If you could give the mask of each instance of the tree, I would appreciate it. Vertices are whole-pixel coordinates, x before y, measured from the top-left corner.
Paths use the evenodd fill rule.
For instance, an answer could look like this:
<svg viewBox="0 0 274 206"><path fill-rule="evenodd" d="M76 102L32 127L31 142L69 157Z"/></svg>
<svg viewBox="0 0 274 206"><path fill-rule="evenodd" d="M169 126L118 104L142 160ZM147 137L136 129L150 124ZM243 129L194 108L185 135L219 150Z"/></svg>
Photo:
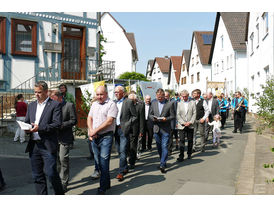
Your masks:
<svg viewBox="0 0 274 206"><path fill-rule="evenodd" d="M119 79L128 79L137 80L144 81L148 81L146 77L144 77L146 76L140 73L134 72L126 72L122 74L119 76Z"/></svg>
<svg viewBox="0 0 274 206"><path fill-rule="evenodd" d="M255 105L258 106L258 111L257 113L260 119L261 124L260 125L257 129L257 132L260 133L268 127L269 128L274 128L274 103L273 105L274 99L274 91L273 93L274 87L274 80L273 76L266 81L266 85L261 85L261 86L263 90L263 95L260 96L256 98L256 102Z"/></svg>

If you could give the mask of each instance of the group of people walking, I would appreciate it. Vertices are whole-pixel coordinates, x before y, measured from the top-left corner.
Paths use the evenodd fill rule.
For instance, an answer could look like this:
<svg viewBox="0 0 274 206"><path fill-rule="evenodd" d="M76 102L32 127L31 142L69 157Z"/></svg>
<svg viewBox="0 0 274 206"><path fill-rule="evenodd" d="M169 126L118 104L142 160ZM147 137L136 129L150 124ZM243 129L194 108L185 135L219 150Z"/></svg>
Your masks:
<svg viewBox="0 0 274 206"><path fill-rule="evenodd" d="M123 182L127 173L135 168L135 164L145 150L152 151L152 140L155 139L157 150L160 158L158 168L162 174L167 172L167 158L173 151L173 138L177 139L175 148L179 150L178 163L185 160L185 143L187 139L187 159L191 159L192 153L198 151L205 152L209 135L212 130L213 137L213 146L217 147L220 143L221 129L224 128L227 115L228 102L222 96L216 99L211 92L202 95L199 89L193 90L191 98L188 91L184 90L171 99L170 93L160 88L156 93L156 99L152 100L148 94L143 101L137 98L136 92L132 91L127 94L123 86L117 86L114 91L116 100L111 100L108 96L108 89L104 86L98 86L96 91L95 101L91 104L87 119L88 136L94 156L95 168L94 173L90 176L100 178L100 185L96 194L104 194L111 186L109 167L113 140L119 157L118 173L115 178ZM29 104L24 121L32 125L32 129L26 132L31 135L26 150L29 154L35 186L37 194L48 194L46 177L47 175L56 194L65 194L69 179L69 146L73 141L72 127L77 123L75 105L66 100L66 86L63 93L61 89L49 92L46 82L40 81L35 84L35 95L38 100ZM247 106L247 101L241 97L241 93L237 92L231 105L234 109L234 132L241 131ZM198 130L200 135L200 148L197 143L197 136Z"/></svg>

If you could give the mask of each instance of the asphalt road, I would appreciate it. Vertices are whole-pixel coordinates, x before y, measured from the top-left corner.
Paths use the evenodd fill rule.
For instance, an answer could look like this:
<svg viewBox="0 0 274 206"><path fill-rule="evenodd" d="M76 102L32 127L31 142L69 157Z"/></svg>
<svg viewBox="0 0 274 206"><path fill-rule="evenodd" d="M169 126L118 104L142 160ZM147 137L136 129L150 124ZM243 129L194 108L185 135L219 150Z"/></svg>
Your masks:
<svg viewBox="0 0 274 206"><path fill-rule="evenodd" d="M117 168L119 164L117 154L112 155L110 166L111 184L111 189L106 193L112 195L170 195L174 194L179 195L187 194L200 195L216 195L220 194L229 195L235 194L235 184L246 144L248 132L252 130L248 122L245 126L243 134L232 134L233 124L231 120L227 122L226 127L222 132L222 136L219 148L212 148L211 138L206 148L206 152L202 153L198 152L193 154L192 159L177 163L178 152L176 151L168 158L167 165L167 174L162 174L158 169L159 159L155 143L152 152L143 152L141 160L136 163L136 168L125 176L124 182L119 182L115 178L118 172ZM30 195L35 194L34 186L32 182L30 163L27 155L21 151L16 153L10 149L2 150L2 154L0 150L0 165L6 182L8 186L6 190L0 193L0 195ZM99 185L99 180L92 180L90 177L94 169L93 161L86 159L88 152L85 140L76 140L75 147L71 152L70 170L71 174L67 195L94 195ZM14 144L11 137L11 143L6 143L6 147L13 148L8 144ZM49 185L49 194L53 194L52 190Z"/></svg>

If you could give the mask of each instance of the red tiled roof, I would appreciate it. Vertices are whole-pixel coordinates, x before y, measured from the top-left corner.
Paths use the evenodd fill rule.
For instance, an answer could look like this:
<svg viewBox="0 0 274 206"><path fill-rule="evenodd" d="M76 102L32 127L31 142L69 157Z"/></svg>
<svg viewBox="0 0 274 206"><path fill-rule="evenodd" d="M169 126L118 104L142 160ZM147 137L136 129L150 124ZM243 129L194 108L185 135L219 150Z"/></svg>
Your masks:
<svg viewBox="0 0 274 206"><path fill-rule="evenodd" d="M204 44L204 41L202 35L206 34L207 35L213 35L213 32L211 31L194 31L193 34L193 38L195 35L195 38L197 46L200 59L202 65L207 64L208 64L209 60L210 52L211 48L211 44ZM193 39L192 40L193 42Z"/></svg>
<svg viewBox="0 0 274 206"><path fill-rule="evenodd" d="M157 62L162 73L169 73L170 63L170 58L155 57L154 61L150 75L151 75L155 64Z"/></svg>
<svg viewBox="0 0 274 206"><path fill-rule="evenodd" d="M172 56L170 57L171 61L171 62L175 71L175 75L177 83L179 83L180 79L181 70L182 56Z"/></svg>

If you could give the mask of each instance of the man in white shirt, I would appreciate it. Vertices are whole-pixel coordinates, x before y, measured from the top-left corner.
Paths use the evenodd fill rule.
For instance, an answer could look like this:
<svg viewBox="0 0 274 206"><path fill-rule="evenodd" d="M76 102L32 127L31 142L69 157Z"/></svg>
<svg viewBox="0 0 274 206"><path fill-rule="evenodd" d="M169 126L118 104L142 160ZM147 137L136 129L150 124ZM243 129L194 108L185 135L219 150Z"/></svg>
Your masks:
<svg viewBox="0 0 274 206"><path fill-rule="evenodd" d="M194 153L197 149L197 131L199 130L201 146L200 150L203 152L205 151L205 147L206 143L205 138L205 121L209 114L209 112L207 104L205 100L201 98L201 90L197 89L196 89L192 92L194 100L196 104L196 119L194 123L194 134L193 147Z"/></svg>
<svg viewBox="0 0 274 206"><path fill-rule="evenodd" d="M32 169L32 174L34 181L35 185L36 193L40 195L48 195L46 176L48 176L50 182L54 190L55 194L60 195L64 194L62 183L56 168L58 142L57 138L58 134L57 132L60 127L62 123L62 109L60 103L49 98L47 94L48 94L48 87L45 81L41 81L36 83L34 89L37 100L29 104L25 120L25 122L33 125L33 128L29 130L30 134L30 139L27 146L26 151L30 153L29 155L30 157Z"/></svg>

